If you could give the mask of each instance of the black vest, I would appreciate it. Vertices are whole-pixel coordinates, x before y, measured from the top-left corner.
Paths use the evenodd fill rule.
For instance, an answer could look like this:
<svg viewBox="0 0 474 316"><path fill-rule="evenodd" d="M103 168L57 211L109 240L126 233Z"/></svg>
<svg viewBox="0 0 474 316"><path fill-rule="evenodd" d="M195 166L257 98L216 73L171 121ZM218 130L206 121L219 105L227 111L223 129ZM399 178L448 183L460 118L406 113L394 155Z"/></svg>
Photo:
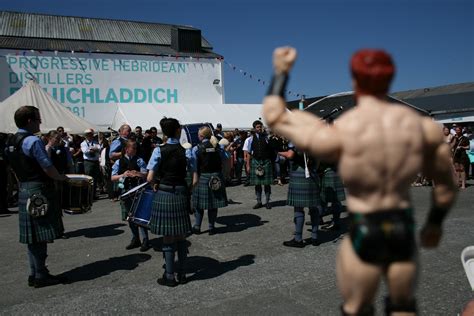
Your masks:
<svg viewBox="0 0 474 316"><path fill-rule="evenodd" d="M24 140L27 136L31 136L33 134L25 133L17 133L8 139L7 144L7 154L8 160L13 169L17 176L20 182L37 181L48 181L49 177L45 173L37 161L33 158L28 157L23 153L22 146Z"/></svg>
<svg viewBox="0 0 474 316"><path fill-rule="evenodd" d="M272 151L270 146L267 141L266 137L262 136L261 134L259 138L255 135L254 134L251 147L252 151L252 155L254 159L262 160L271 159L272 157Z"/></svg>
<svg viewBox="0 0 474 316"><path fill-rule="evenodd" d="M51 148L51 159L53 164L56 168L60 174L65 174L67 171L68 159L66 149L64 146L57 146L59 147L55 147Z"/></svg>
<svg viewBox="0 0 474 316"><path fill-rule="evenodd" d="M123 174L126 170L130 171L134 170L136 171L140 171L140 167L139 167L137 162L139 157L135 155L135 156L130 159L131 160L127 159L124 155L119 161L119 169L118 174ZM138 177L126 177L124 183L124 190L128 190L138 185L143 182L142 178Z"/></svg>
<svg viewBox="0 0 474 316"><path fill-rule="evenodd" d="M222 171L222 163L219 151L221 149L218 147L214 148L210 142L205 142L198 145L197 157L198 161L198 174L205 173L213 173Z"/></svg>
<svg viewBox="0 0 474 316"><path fill-rule="evenodd" d="M155 181L165 185L174 186L186 186L186 181L185 181L187 170L187 162L185 153L185 149L179 144L171 144L167 143L160 146L161 156L161 161L155 176Z"/></svg>

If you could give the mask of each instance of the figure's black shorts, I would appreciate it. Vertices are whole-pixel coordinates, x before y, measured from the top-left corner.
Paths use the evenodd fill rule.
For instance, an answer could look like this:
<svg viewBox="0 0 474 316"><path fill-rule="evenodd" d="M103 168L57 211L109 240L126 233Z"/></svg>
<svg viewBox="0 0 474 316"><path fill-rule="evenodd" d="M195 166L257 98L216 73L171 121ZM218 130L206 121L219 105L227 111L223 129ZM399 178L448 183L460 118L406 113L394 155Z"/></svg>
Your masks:
<svg viewBox="0 0 474 316"><path fill-rule="evenodd" d="M361 260L371 264L384 265L399 261L412 261L416 251L415 233L414 235L415 227L412 209L408 209L398 209L380 212L366 214L356 213L350 213L351 224L350 227L350 237L353 248Z"/></svg>

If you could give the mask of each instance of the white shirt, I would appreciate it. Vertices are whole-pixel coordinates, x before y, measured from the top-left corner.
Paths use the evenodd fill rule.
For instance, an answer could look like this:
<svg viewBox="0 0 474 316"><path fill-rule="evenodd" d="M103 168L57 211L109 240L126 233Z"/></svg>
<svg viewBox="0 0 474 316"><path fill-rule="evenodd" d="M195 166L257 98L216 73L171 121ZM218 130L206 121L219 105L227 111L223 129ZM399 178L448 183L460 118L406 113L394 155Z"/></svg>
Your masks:
<svg viewBox="0 0 474 316"><path fill-rule="evenodd" d="M86 160L99 161L100 155L100 150L101 146L94 140L88 141L86 138L81 144L81 151L83 152L83 156L84 160ZM91 152L92 147L96 149L96 151Z"/></svg>

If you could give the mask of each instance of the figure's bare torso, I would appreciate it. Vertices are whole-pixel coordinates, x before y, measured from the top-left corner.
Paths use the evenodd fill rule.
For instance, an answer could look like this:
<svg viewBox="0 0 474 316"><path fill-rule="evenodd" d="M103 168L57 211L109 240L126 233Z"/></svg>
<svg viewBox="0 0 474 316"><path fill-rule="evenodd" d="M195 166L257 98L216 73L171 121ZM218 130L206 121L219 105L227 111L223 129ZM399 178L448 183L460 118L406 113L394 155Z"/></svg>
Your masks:
<svg viewBox="0 0 474 316"><path fill-rule="evenodd" d="M339 171L348 192L347 204L350 211L364 213L410 207L409 191L410 185L422 167L424 142L422 122L420 116L410 109L373 98L364 98L356 107L342 116L336 123L337 129L342 135L342 150L339 162Z"/></svg>

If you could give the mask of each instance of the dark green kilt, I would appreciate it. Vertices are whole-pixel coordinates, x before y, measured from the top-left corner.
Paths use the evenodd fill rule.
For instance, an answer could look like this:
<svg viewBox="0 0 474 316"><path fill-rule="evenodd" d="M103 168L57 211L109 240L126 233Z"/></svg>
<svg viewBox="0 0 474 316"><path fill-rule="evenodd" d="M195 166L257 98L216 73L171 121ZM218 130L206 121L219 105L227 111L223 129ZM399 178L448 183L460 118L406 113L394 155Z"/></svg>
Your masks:
<svg viewBox="0 0 474 316"><path fill-rule="evenodd" d="M323 203L327 203L335 200L342 201L346 199L344 187L342 182L339 176L332 169L328 168L324 171L321 181L321 199Z"/></svg>
<svg viewBox="0 0 474 316"><path fill-rule="evenodd" d="M295 207L315 207L321 204L320 198L319 181L316 174L312 174L312 177L308 178L305 177L305 170L299 166L297 169L290 172L290 179L289 183L287 201L287 205Z"/></svg>
<svg viewBox="0 0 474 316"><path fill-rule="evenodd" d="M171 236L176 236L188 234L191 230L191 223L189 213L189 209L190 207L188 197L187 188L183 187L176 187L176 188L174 193L167 192L159 189L155 195L152 205L150 224L150 231L156 235ZM161 184L160 187L164 187Z"/></svg>
<svg viewBox="0 0 474 316"><path fill-rule="evenodd" d="M225 207L228 205L227 200L227 196L225 186L225 182L221 173L202 173L199 178L198 184L193 191L192 199L193 203L193 207L199 209L215 209ZM212 175L220 178L222 184L220 189L216 191L211 190L209 187L209 181Z"/></svg>
<svg viewBox="0 0 474 316"><path fill-rule="evenodd" d="M121 198L120 202L121 210L121 217L122 221L126 221L132 205L133 201L132 199L128 199L122 200Z"/></svg>
<svg viewBox="0 0 474 316"><path fill-rule="evenodd" d="M64 227L62 222L60 202L53 183L29 182L20 183L19 200L19 239L20 243L29 244L37 242L42 242L51 241L61 236L64 232ZM46 215L41 217L32 217L28 215L26 206L28 198L35 193L42 193L48 200L48 211Z"/></svg>
<svg viewBox="0 0 474 316"><path fill-rule="evenodd" d="M271 185L273 182L273 169L271 160L267 159L268 160L259 160L251 158L250 175L250 185ZM264 175L260 177L256 175L255 171L256 171L257 166L260 166L259 165L263 167L264 171Z"/></svg>

